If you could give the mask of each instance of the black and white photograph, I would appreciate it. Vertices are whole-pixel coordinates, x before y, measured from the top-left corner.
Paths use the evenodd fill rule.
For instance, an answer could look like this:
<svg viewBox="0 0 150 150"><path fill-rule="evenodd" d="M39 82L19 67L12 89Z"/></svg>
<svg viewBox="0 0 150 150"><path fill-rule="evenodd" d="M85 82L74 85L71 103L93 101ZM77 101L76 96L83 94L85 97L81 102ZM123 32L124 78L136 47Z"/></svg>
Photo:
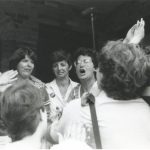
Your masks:
<svg viewBox="0 0 150 150"><path fill-rule="evenodd" d="M38 149L61 150L123 149L150 149L150 62L150 0L0 0L0 150L17 150Z"/></svg>

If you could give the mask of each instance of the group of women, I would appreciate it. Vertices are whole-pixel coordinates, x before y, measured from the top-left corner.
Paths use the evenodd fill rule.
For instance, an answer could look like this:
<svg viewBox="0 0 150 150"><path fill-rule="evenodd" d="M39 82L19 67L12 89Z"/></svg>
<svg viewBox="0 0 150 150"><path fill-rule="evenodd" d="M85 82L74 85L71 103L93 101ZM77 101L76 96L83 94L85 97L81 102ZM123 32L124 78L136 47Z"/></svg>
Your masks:
<svg viewBox="0 0 150 150"><path fill-rule="evenodd" d="M27 148L50 148L49 145L52 144L61 143L58 145L51 147L51 149L69 149L72 147L87 149L96 148L93 134L91 117L89 107L85 100L90 92L95 96L95 104L102 146L102 148L150 148L149 140L150 138L150 119L149 96L149 86L150 64L150 57L138 44L144 37L144 29L145 23L143 19L141 19L129 30L124 40L110 41L97 53L93 50L88 48L80 48L77 50L73 60L77 76L79 79L80 83L77 83L71 80L69 76L69 72L73 66L69 54L62 50L54 51L51 58L52 62L52 69L55 76L55 79L49 83L45 84L35 77L31 75L36 63L36 57L34 52L28 48L19 48L11 57L9 66L11 70L1 74L0 79L1 100L0 105L1 118L0 127L3 132L1 135L0 139L5 138L7 134L11 139L12 143L7 144L6 148L22 148L24 145ZM63 145L61 141L65 141Z"/></svg>

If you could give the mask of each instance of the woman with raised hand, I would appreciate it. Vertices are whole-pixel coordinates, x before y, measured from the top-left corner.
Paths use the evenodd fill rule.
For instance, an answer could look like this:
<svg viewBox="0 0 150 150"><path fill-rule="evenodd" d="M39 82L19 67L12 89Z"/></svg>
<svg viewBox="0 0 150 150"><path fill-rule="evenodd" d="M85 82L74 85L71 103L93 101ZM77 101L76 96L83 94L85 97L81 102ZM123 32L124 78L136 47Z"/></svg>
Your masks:
<svg viewBox="0 0 150 150"><path fill-rule="evenodd" d="M38 88L39 88L39 93L41 97L41 99L45 105L46 106L46 104L49 99L46 89L45 84L41 81L32 75L33 71L34 70L37 59L37 57L35 53L32 49L28 47L23 47L25 48L20 48L15 51L10 58L9 65L9 69L12 69L17 71L16 79L11 83L11 85L18 84L20 82L24 81L29 82L34 86ZM7 130L6 126L4 126L6 130ZM46 107L47 108L49 109L50 108ZM48 109L47 112L49 111Z"/></svg>
<svg viewBox="0 0 150 150"><path fill-rule="evenodd" d="M13 84L15 84L21 81L28 81L36 87L40 89L40 92L41 98L43 101L44 102L48 100L48 96L49 95L45 96L46 94L44 93L47 93L45 88L45 84L41 81L32 75L33 71L34 70L37 59L37 57L35 53L32 49L28 47L23 47L25 48L20 48L15 51L12 55L9 62L9 69L12 69L17 70L18 74L17 76L17 80L15 80Z"/></svg>
<svg viewBox="0 0 150 150"><path fill-rule="evenodd" d="M98 59L99 63L99 69L97 72L97 78L99 87L102 89L98 97L95 98L95 104L101 140L102 148L115 149L149 149L150 147L149 138L150 140L150 110L149 106L142 97L145 89L149 80L150 66L150 58L138 44L144 36L141 36L140 40L136 40L135 44L133 41L131 43L125 42L121 40L115 41L108 41L104 47L100 50ZM81 122L85 124L88 128L87 133L89 138L86 142L93 147L95 147L94 137L93 134L91 117L89 107L89 105L81 106L81 99L77 99L77 100L70 102L64 110L61 120L59 122L59 127L58 132L61 132L63 134L67 133L71 122ZM132 38L143 34L138 31L144 31L144 25L142 19L139 26L139 21L136 25L138 26L134 32Z"/></svg>

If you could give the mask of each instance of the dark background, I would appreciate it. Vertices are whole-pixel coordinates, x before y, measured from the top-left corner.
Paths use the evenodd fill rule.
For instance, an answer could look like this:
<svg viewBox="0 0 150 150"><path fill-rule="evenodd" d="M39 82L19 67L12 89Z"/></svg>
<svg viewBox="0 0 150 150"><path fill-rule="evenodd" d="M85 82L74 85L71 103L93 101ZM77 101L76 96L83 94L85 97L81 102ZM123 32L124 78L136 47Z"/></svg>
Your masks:
<svg viewBox="0 0 150 150"><path fill-rule="evenodd" d="M44 25L46 24L40 24L39 28L39 32L38 47L37 53L39 60L37 71L37 75L44 81L47 82L53 79L54 77L51 70L52 66L50 59L50 56L52 52L59 49L63 49L68 52L72 55L76 50L79 47L92 47L91 37L92 36L86 33L82 33L75 31L73 31L59 27ZM73 80L77 80L74 68L71 69L70 75Z"/></svg>
<svg viewBox="0 0 150 150"><path fill-rule="evenodd" d="M94 24L96 45L96 49L99 51L106 41L124 38L126 34L130 27L132 27L141 17L146 21L145 30L145 36L144 40L142 44L148 46L150 45L150 0L0 0L0 69L2 72L7 70L8 66L9 58L12 54L17 48L26 46L30 47L37 53L38 57L38 63L35 70L34 74L40 79L45 82L49 82L53 79L53 75L51 70L51 66L50 57L51 53L57 49L61 48L69 52L73 55L77 48L82 46L93 48L91 24L90 8L95 8L93 9L94 19ZM72 79L77 80L74 69L73 68L70 74Z"/></svg>

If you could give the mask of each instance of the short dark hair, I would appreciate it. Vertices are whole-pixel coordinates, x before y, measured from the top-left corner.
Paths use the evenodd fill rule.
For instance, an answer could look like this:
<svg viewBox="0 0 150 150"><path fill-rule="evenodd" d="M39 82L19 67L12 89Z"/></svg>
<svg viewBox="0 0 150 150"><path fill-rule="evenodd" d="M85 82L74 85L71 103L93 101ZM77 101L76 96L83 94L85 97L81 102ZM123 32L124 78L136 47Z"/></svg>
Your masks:
<svg viewBox="0 0 150 150"><path fill-rule="evenodd" d="M98 66L97 57L97 52L94 50L89 48L81 47L80 48L79 47L75 53L74 58L74 62L76 62L79 56L84 55L82 56L87 56L91 57L93 63L95 68L99 67Z"/></svg>
<svg viewBox="0 0 150 150"><path fill-rule="evenodd" d="M52 65L53 64L57 62L65 60L68 64L70 67L72 64L71 57L70 53L69 53L62 49L61 49L54 51L50 57Z"/></svg>
<svg viewBox="0 0 150 150"><path fill-rule="evenodd" d="M16 70L18 64L21 60L25 58L26 55L30 57L33 61L35 64L37 60L37 55L35 53L31 48L27 47L22 47L24 48L19 48L14 52L10 58L9 63L9 69L13 69Z"/></svg>
<svg viewBox="0 0 150 150"><path fill-rule="evenodd" d="M150 66L150 61L143 50L138 45L130 44L123 43L123 42L119 40L117 41L111 41L107 42L105 46L102 49L99 56L99 69L100 71L103 75L101 82L101 88L105 91L108 96L114 98L112 99L124 100L128 100L136 98L141 97L143 91L145 87L149 77L147 75L147 71L149 70Z"/></svg>
<svg viewBox="0 0 150 150"><path fill-rule="evenodd" d="M7 89L6 90L2 95L0 105L0 111L1 117L3 121L7 128L8 134L12 139L14 141L20 140L25 137L29 135L31 135L35 132L37 127L38 127L41 117L40 113L40 109L44 109L42 100L41 100L39 92L39 89L32 85L28 82L22 81L24 82L17 82L19 83L13 85Z"/></svg>

